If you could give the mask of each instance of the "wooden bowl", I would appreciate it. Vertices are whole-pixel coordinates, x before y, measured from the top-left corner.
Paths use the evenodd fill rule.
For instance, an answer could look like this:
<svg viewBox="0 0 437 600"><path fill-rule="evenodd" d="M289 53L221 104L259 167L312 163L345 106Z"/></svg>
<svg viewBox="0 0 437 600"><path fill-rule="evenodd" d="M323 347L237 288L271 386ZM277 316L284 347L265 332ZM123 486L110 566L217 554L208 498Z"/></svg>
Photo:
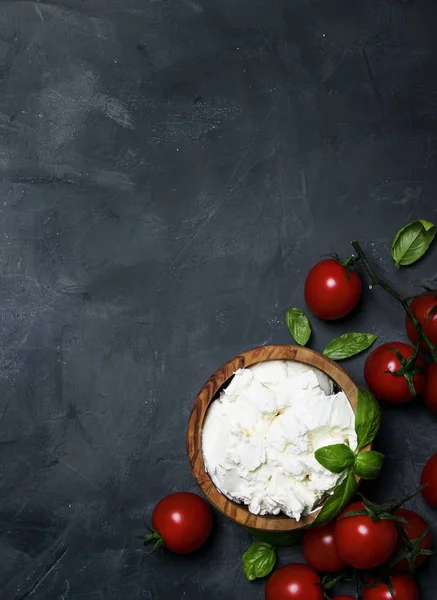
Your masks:
<svg viewBox="0 0 437 600"><path fill-rule="evenodd" d="M346 395L355 413L358 399L358 389L350 377L338 364L317 352L307 348L291 345L270 345L256 348L242 353L226 363L221 367L210 377L201 390L195 401L190 415L187 432L187 451L192 472L203 493L212 505L221 512L241 525L251 528L265 531L286 532L305 528L311 524L317 516L319 510L303 517L298 521L283 514L262 516L251 513L245 505L234 502L222 494L215 486L205 469L202 448L202 433L205 416L210 403L217 397L217 393L228 381L238 369L248 367L257 363L272 360L292 360L310 365L319 369L331 378L334 382ZM369 450L371 445L361 450Z"/></svg>

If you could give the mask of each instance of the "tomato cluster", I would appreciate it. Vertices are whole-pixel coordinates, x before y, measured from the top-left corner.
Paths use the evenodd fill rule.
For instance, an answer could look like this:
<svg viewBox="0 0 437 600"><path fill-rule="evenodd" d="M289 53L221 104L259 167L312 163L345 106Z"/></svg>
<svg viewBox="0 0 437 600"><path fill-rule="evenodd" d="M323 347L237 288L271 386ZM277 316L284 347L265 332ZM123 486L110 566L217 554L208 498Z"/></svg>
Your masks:
<svg viewBox="0 0 437 600"><path fill-rule="evenodd" d="M333 574L350 567L367 572L377 569L385 569L390 581L369 576L363 590L363 600L419 600L419 591L410 573L424 562L430 552L432 541L428 525L421 516L411 510L399 508L393 513L372 512L371 505L360 501L350 504L335 521L323 526L305 531L302 550L307 564L290 564L276 571L267 582L265 600L321 600L325 597L320 574ZM419 322L430 344L437 345L437 294L431 293L413 299L409 307L413 317L407 314L406 328L409 339L416 347L397 341L382 344L370 353L365 363L364 376L370 391L381 400L397 404L408 402L422 395L426 406L437 415L437 365L434 361L428 368L418 350L428 352L429 346L424 342L418 347L418 332L413 319ZM340 319L354 310L360 300L362 287L360 279L351 264L333 258L320 261L310 270L305 283L305 300L312 313L323 320ZM437 452L427 463L422 473L423 496L430 505L437 507ZM333 600L352 600L351 596L336 596Z"/></svg>
<svg viewBox="0 0 437 600"><path fill-rule="evenodd" d="M428 408L437 414L437 365L433 362L426 373L426 365L420 355L405 373L404 371L405 363L413 355L415 348L407 344L395 341L383 344L371 352L365 364L365 380L371 392L380 399L390 403L403 403L411 401L414 397L422 395ZM330 320L340 319L354 310L360 300L362 287L360 278L354 270L337 259L332 258L320 261L309 271L305 284L305 300L312 313L321 319ZM413 299L409 307L431 343L437 346L437 293L428 293ZM418 341L418 332L410 316L406 314L406 328L409 339L416 345ZM422 341L421 348L424 352L428 353L428 345ZM407 372L411 373L410 379Z"/></svg>
<svg viewBox="0 0 437 600"><path fill-rule="evenodd" d="M361 501L350 504L335 521L323 526L306 530L304 534L302 549L307 564L296 563L287 565L276 571L270 578L266 587L265 600L323 600L324 596L322 575L337 573L347 567L367 571L383 566L391 568L390 582L393 588L396 600L419 600L419 594L417 586L409 573L410 569L420 566L426 559L426 552L430 551L432 542L428 526L421 516L410 510L398 508L389 519L386 514L378 518L378 509L384 509L375 505L375 514L366 510L366 505ZM363 600L392 600L390 589L385 580L369 576L363 591ZM351 596L335 596L332 600L352 600ZM393 519L398 518L400 523Z"/></svg>
<svg viewBox="0 0 437 600"><path fill-rule="evenodd" d="M323 600L329 596L333 600L355 600L351 595L333 595L329 589L339 573L346 573L352 569L366 573L361 600L419 600L418 588L412 576L416 568L421 566L431 553L432 537L426 521L414 511L373 504L364 500L351 503L332 523L304 530L302 550L306 563L292 563L276 570L268 579L265 589L265 600ZM437 293L431 291L413 299L409 305L395 292L391 292L402 304L407 312L405 325L408 337L416 347L397 341L383 343L369 354L364 367L364 377L371 392L381 400L394 404L402 404L422 396L426 406L437 415L437 355L432 346L437 346ZM145 544L154 543L154 549L162 545L173 552L181 554L193 552L205 543L212 529L212 513L205 501L195 494L181 492L166 496L156 506L152 514L153 530L150 535L142 536ZM310 309L317 317L327 320L341 319L353 311L361 300L362 282L354 269L355 257L342 262L336 257L320 261L309 271L305 284L305 299ZM437 508L437 452L426 463L421 477L422 494L427 503ZM256 577L265 577L273 568L276 558L273 546L266 545L273 554L269 568ZM419 351L427 354L431 346L433 361L427 368L428 359L420 356ZM372 284L376 280L387 289L373 273Z"/></svg>
<svg viewBox="0 0 437 600"><path fill-rule="evenodd" d="M417 397L422 397L425 405L437 415L437 363L433 362L427 367L425 362L413 346L399 341L385 342L370 353L364 365L364 377L369 390L379 399L392 404L402 404L411 401ZM305 285L305 299L310 309L317 317L328 320L341 318L353 311L360 299L362 286L358 274L346 264L333 258L320 261L309 271ZM412 343L418 345L418 332L413 317L418 321L430 344L437 346L437 293L431 291L413 299L409 306L413 318L407 313L405 323L407 334ZM437 507L437 454L427 462L422 478L422 483L428 486L423 493L426 500L431 506ZM422 340L420 350L428 354L429 346Z"/></svg>

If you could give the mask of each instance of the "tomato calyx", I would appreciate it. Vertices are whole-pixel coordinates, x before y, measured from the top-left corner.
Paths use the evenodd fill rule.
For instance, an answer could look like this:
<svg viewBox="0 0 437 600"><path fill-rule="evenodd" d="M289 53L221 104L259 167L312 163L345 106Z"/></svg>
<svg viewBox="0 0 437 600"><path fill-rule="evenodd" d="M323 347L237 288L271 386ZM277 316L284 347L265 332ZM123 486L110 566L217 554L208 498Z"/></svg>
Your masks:
<svg viewBox="0 0 437 600"><path fill-rule="evenodd" d="M409 524L406 520L393 514L391 511L391 505L387 504L375 505L359 494L361 497L363 505L363 509L350 511L339 517L341 519L357 516L368 516L372 521L376 522L384 520L391 520L401 522L405 524Z"/></svg>
<svg viewBox="0 0 437 600"><path fill-rule="evenodd" d="M379 504L380 505L374 504L365 498L360 494L358 494L361 498L363 505L363 509L348 512L339 517L339 519L356 516L367 516L376 522L384 520L392 520L398 523L409 524L406 519L398 515L394 514L397 509L414 497L427 487L428 484L424 484L405 497L397 501Z"/></svg>
<svg viewBox="0 0 437 600"><path fill-rule="evenodd" d="M416 364L422 341L422 335L420 331L418 331L418 342L411 356L407 360L395 347L390 347L390 350L395 354L401 365L399 369L395 371L384 371L394 376L403 376L406 380L413 398L416 399L417 395L414 383L414 376L424 371L423 369Z"/></svg>
<svg viewBox="0 0 437 600"><path fill-rule="evenodd" d="M164 540L161 534L156 531L149 529L150 533L146 535L140 536L136 536L136 540L137 539L143 540L145 548L151 544L153 544L152 549L146 554L146 558L150 556L156 552L156 551L165 546Z"/></svg>
<svg viewBox="0 0 437 600"><path fill-rule="evenodd" d="M356 270L356 268L360 262L360 258L353 254L348 257L344 260L340 258L340 256L336 253L330 253L323 256L330 257L346 269L346 279L349 280L349 276L350 272Z"/></svg>
<svg viewBox="0 0 437 600"><path fill-rule="evenodd" d="M433 556L434 552L431 550L423 549L420 545L429 532L429 528L425 529L420 536L413 539L409 539L403 527L398 526L399 534L402 541L402 547L390 562L388 567L392 567L399 563L401 560L406 559L409 566L409 571L412 576L414 574L416 561L419 556Z"/></svg>

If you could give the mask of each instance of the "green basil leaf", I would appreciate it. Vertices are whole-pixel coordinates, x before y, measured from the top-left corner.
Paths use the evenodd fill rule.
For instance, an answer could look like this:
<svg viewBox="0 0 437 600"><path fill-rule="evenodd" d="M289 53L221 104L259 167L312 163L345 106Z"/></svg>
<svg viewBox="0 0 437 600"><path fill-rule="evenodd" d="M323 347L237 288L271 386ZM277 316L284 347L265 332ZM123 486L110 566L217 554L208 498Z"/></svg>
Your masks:
<svg viewBox="0 0 437 600"><path fill-rule="evenodd" d="M318 526L327 523L335 518L348 503L356 491L358 486L352 471L349 471L347 476L335 489L333 494L328 497L315 521L313 525Z"/></svg>
<svg viewBox="0 0 437 600"><path fill-rule="evenodd" d="M274 568L276 561L276 551L270 544L263 542L256 542L244 553L242 558L243 562L243 569L246 576L249 581L253 581L254 579L266 577Z"/></svg>
<svg viewBox="0 0 437 600"><path fill-rule="evenodd" d="M286 314L286 322L290 333L294 339L299 345L304 346L307 344L311 335L311 327L308 319L304 313L299 309L290 307Z"/></svg>
<svg viewBox="0 0 437 600"><path fill-rule="evenodd" d="M384 455L375 451L367 451L359 454L355 457L354 468L354 472L360 477L367 480L376 479L384 463Z"/></svg>
<svg viewBox="0 0 437 600"><path fill-rule="evenodd" d="M335 444L320 448L315 451L315 458L325 468L334 473L340 473L350 466L354 463L354 455L350 447L345 444Z"/></svg>
<svg viewBox="0 0 437 600"><path fill-rule="evenodd" d="M253 536L259 540L270 544L275 547L279 547L294 546L300 543L302 539L303 533L302 531L280 532L275 532L263 531L246 527L243 527L243 529Z"/></svg>
<svg viewBox="0 0 437 600"><path fill-rule="evenodd" d="M355 429L357 436L357 449L360 449L373 441L380 427L381 413L378 402L371 392L363 388L359 388L357 408L355 416Z"/></svg>
<svg viewBox="0 0 437 600"><path fill-rule="evenodd" d="M332 340L325 348L323 352L324 355L336 361L343 360L351 357L362 352L371 346L377 338L375 335L366 333L348 333Z"/></svg>
<svg viewBox="0 0 437 600"><path fill-rule="evenodd" d="M409 265L417 261L426 253L434 238L436 233L436 228L434 224L425 220L417 220L407 225L398 231L393 241L391 251L392 257L395 262L396 267Z"/></svg>

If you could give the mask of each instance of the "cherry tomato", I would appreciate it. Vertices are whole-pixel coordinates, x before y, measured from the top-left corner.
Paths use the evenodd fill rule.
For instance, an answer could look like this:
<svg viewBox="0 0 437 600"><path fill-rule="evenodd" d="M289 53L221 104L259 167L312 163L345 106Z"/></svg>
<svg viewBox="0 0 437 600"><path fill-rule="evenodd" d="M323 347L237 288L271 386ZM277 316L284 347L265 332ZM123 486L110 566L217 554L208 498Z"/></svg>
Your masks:
<svg viewBox="0 0 437 600"><path fill-rule="evenodd" d="M402 342L389 342L381 345L371 352L366 361L364 369L364 375L367 385L372 393L382 400L392 403L402 403L410 401L413 397L407 381L405 377L401 375L392 375L401 367L401 363L392 348L396 349L406 360L414 353L414 348ZM413 376L413 382L417 396L423 392L426 381L426 377L424 371ZM419 356L415 364L419 367L424 368L425 364Z"/></svg>
<svg viewBox="0 0 437 600"><path fill-rule="evenodd" d="M435 453L428 461L425 466L422 473L421 481L421 485L428 484L428 487L421 491L426 502L432 506L437 508L437 453Z"/></svg>
<svg viewBox="0 0 437 600"><path fill-rule="evenodd" d="M398 531L394 520L387 520L373 521L368 515L362 515L343 517L348 512L363 510L364 506L363 502L356 502L351 504L342 512L335 525L335 539L340 555L351 566L358 569L372 569L387 561L392 555L398 539Z"/></svg>
<svg viewBox="0 0 437 600"><path fill-rule="evenodd" d="M321 580L318 574L308 565L297 563L293 563L285 566L276 571L270 578L265 589L265 600L323 600L323 596L322 589L320 585Z"/></svg>
<svg viewBox="0 0 437 600"><path fill-rule="evenodd" d="M427 379L424 394L423 396L425 404L431 411L437 414L437 363L433 363L428 367L427 374Z"/></svg>
<svg viewBox="0 0 437 600"><path fill-rule="evenodd" d="M410 307L416 317L419 321L425 333L433 344L437 346L437 312L432 315L428 318L429 313L437 304L437 297L430 295L424 295L414 299L411 303ZM407 314L406 319L406 327L409 339L415 344L417 343L418 339L417 331L410 317ZM422 346L423 350L428 350L428 346L423 341Z"/></svg>
<svg viewBox="0 0 437 600"><path fill-rule="evenodd" d="M152 516L153 529L162 536L165 545L170 551L180 554L190 553L198 549L207 540L212 528L212 511L206 502L198 495L188 492L178 492L169 495L160 500L154 509Z"/></svg>
<svg viewBox="0 0 437 600"><path fill-rule="evenodd" d="M424 550L430 550L432 546L432 536L427 523L420 515L413 511L404 508L400 508L394 513L398 516L402 517L408 521L408 524L399 523L410 541L413 541L421 536L426 530L427 532L420 544L420 548ZM404 558L394 565L393 569L398 572L409 572L409 565L408 560ZM428 556L418 554L415 560L414 565L416 568L425 562ZM396 555L402 548L402 538L399 536L394 555Z"/></svg>
<svg viewBox="0 0 437 600"><path fill-rule="evenodd" d="M341 318L350 313L356 306L361 296L361 291L362 287L360 278L355 271L351 270L347 272L346 268L334 259L326 259L317 263L310 271L306 279L304 292L306 302L313 314L322 319L329 320L333 320Z"/></svg>
<svg viewBox="0 0 437 600"><path fill-rule="evenodd" d="M389 578L394 590L394 599L388 586L384 583L382 583L373 587L364 588L363 600L415 600L419 600L419 591L417 586L411 576L407 575L395 575ZM372 583L375 579L370 579L368 583Z"/></svg>
<svg viewBox="0 0 437 600"><path fill-rule="evenodd" d="M335 541L334 536L335 528L334 523L330 523L321 527L309 529L304 532L302 549L305 560L309 565L317 571L325 573L332 573L344 569L347 565L346 561L340 557Z"/></svg>

